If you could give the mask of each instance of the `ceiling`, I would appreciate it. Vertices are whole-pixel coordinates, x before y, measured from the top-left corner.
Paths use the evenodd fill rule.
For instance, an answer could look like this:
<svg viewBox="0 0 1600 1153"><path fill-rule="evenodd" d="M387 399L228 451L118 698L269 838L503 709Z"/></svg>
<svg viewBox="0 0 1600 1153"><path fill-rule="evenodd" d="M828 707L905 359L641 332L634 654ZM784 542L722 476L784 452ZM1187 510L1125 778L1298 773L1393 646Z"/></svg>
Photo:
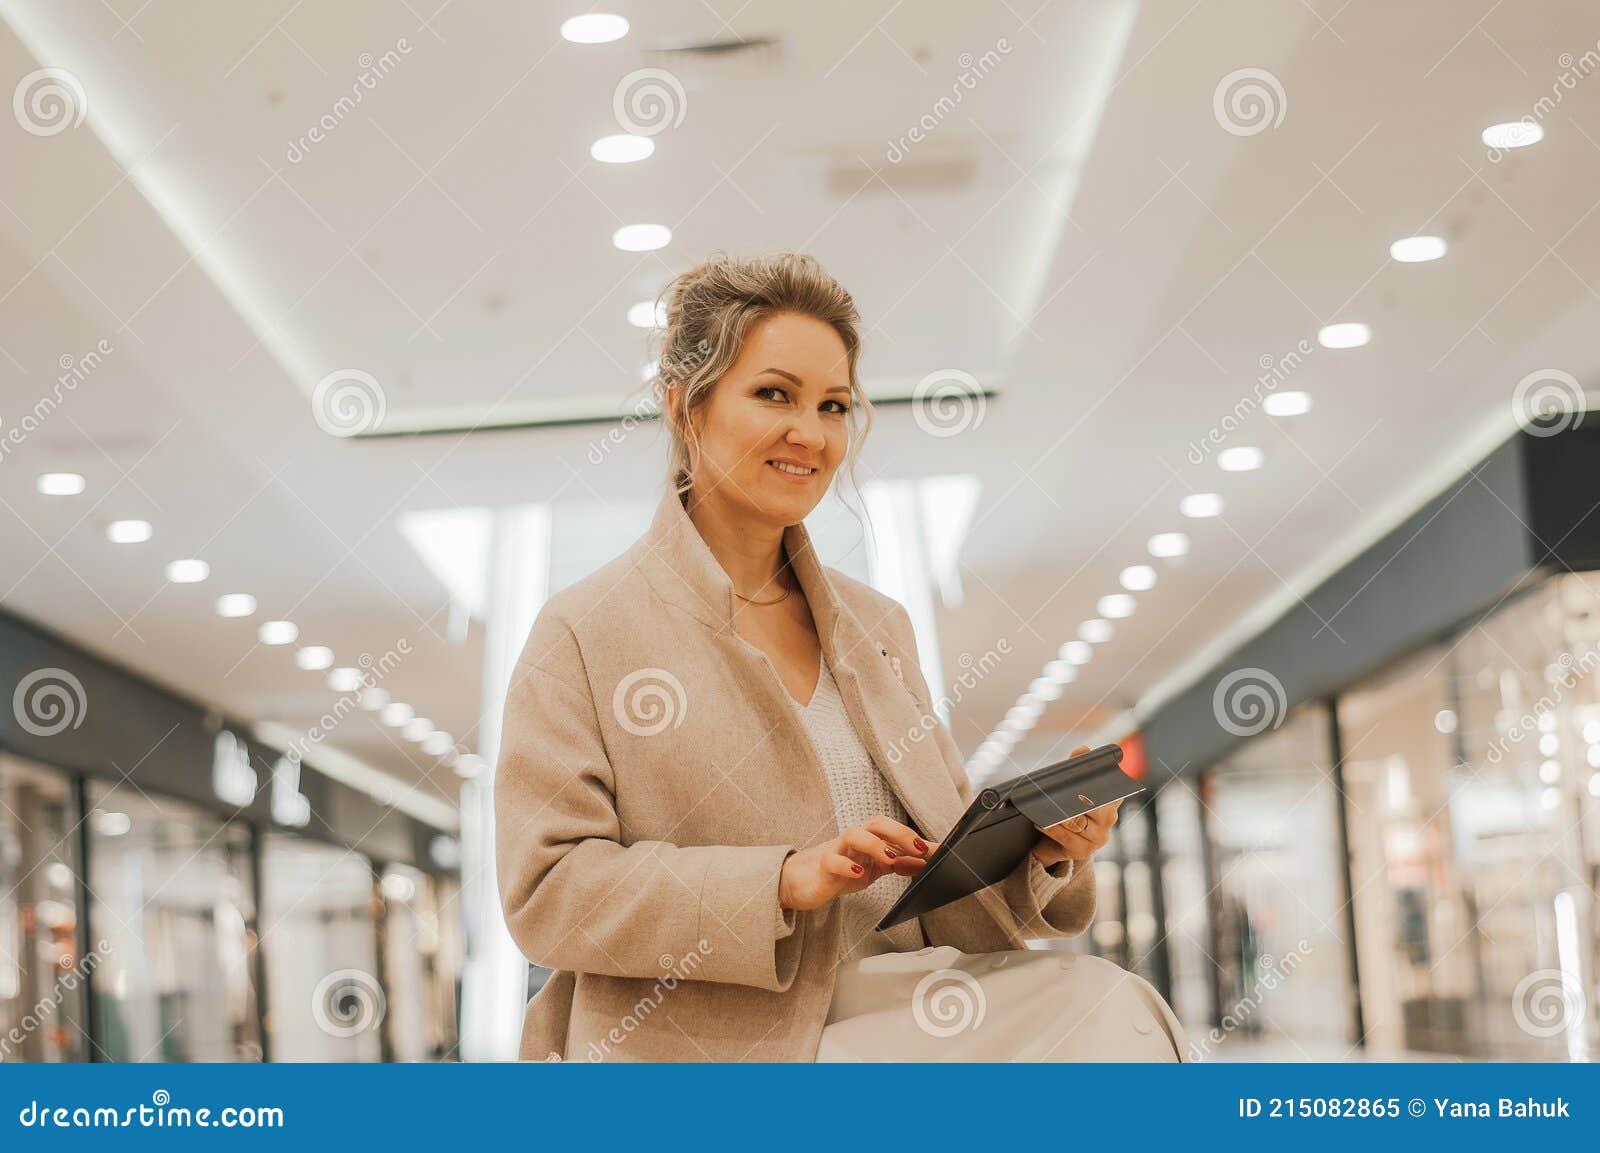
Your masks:
<svg viewBox="0 0 1600 1153"><path fill-rule="evenodd" d="M866 324L862 377L870 394L899 395L932 372L966 371L995 392L958 435L932 436L906 405L881 408L860 469L865 478L973 474L983 486L962 559L963 604L938 618L945 665L1007 639L1013 652L951 714L958 743L970 752L1159 531L1187 531L1191 554L1155 564L1159 578L1018 749L1039 756L1159 699L1513 429L1517 382L1552 368L1592 383L1600 366L1600 80L1600 16L1584 3L1372 3L905 5L897 3L617 2L633 29L612 45L568 44L557 29L578 7L541 3L29 3L0 0L0 67L21 93L39 68L66 69L67 122L17 110L0 141L0 604L236 717L295 730L315 725L337 695L283 649L257 644L255 623L282 616L345 664L407 648L383 684L470 749L480 721L483 629L452 627L449 588L400 531L406 513L552 502L565 577L624 545L660 491L663 445L649 426L595 452L607 429L593 424L372 439L330 435L316 398L327 377L375 382L384 429L465 428L629 410L649 351L625 311L710 251L811 250L854 293ZM336 726L327 747L447 801L457 786L449 769L364 713ZM607 166L588 157L594 139L620 130L614 100L624 76L662 68L669 116L647 161ZM1306 347L1280 386L1311 394L1310 414L1277 419L1248 404L1263 369ZM1545 129L1539 145L1491 157L1478 136L1487 125L1526 117ZM647 254L614 249L611 232L637 221L670 224L672 243ZM1421 232L1449 241L1442 261L1399 264L1388 244ZM1371 325L1369 345L1339 352L1316 346L1319 327L1343 320ZM1201 441L1261 448L1261 471L1224 474ZM82 496L41 497L34 478L60 470L86 477ZM153 522L151 542L110 545L104 525L122 517ZM1222 517L1186 521L1179 499L1204 490L1225 498ZM254 594L257 617L223 621L211 609L221 592ZM212 566L205 583L169 584L164 564L194 555ZM744 40L744 51L682 51L683 47ZM1266 94L1266 120L1251 114L1250 88Z"/></svg>

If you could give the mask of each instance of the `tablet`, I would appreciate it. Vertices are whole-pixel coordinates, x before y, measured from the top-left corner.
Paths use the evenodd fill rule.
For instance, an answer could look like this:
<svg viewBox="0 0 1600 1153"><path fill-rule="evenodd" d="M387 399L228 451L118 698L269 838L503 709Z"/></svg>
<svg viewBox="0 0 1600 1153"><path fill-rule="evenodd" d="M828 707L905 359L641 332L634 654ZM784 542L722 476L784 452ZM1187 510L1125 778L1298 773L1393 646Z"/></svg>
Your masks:
<svg viewBox="0 0 1600 1153"><path fill-rule="evenodd" d="M1038 829L1070 820L1145 790L1144 786L1121 771L1122 748L1112 743L981 790L943 841L875 928L881 931L1000 882L1021 864L1039 837Z"/></svg>

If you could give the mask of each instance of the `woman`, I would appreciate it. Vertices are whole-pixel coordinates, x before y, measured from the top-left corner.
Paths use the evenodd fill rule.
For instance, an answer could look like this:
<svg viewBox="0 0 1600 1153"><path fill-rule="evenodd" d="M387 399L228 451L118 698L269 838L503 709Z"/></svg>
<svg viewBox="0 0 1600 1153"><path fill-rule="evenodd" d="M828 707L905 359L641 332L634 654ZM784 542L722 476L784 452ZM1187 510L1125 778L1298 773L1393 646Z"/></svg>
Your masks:
<svg viewBox="0 0 1600 1153"><path fill-rule="evenodd" d="M557 970L526 1009L522 1058L641 1060L983 1059L1177 1059L1182 1037L1165 1004L1143 980L1095 958L1025 948L1024 939L1081 934L1094 911L1093 853L1108 841L1114 808L1042 832L1029 857L1004 882L879 934L872 927L965 808L971 792L956 745L935 714L907 614L897 602L819 563L802 521L859 451L869 408L857 379L858 317L849 294L810 257L788 253L747 262L715 257L670 284L658 382L673 476L648 532L621 557L549 600L535 622L509 688L495 789L497 862L511 935L530 959Z"/></svg>

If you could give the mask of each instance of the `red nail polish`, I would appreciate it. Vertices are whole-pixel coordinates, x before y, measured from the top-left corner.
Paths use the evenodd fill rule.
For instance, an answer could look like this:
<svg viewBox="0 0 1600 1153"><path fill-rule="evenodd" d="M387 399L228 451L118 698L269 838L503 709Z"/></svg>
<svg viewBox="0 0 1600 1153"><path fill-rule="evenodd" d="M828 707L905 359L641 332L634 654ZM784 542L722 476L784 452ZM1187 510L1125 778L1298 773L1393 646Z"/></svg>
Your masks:
<svg viewBox="0 0 1600 1153"><path fill-rule="evenodd" d="M894 858L898 855L894 849L886 847L885 850L885 854L890 858Z"/></svg>
<svg viewBox="0 0 1600 1153"><path fill-rule="evenodd" d="M852 869L855 874L860 875L864 873L863 867L858 864L852 864Z"/></svg>
<svg viewBox="0 0 1600 1153"><path fill-rule="evenodd" d="M914 838L914 843L918 851L925 853L928 851L928 847L925 841L920 838Z"/></svg>

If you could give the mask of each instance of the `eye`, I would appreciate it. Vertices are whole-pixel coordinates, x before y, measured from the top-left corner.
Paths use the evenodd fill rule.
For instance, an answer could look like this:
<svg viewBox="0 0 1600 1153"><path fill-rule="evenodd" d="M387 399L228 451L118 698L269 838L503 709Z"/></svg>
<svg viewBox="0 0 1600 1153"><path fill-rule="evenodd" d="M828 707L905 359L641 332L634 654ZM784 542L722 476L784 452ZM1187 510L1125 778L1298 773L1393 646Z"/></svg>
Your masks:
<svg viewBox="0 0 1600 1153"><path fill-rule="evenodd" d="M829 400L824 402L824 411L837 415L846 415L849 411L849 406L843 402L835 400Z"/></svg>
<svg viewBox="0 0 1600 1153"><path fill-rule="evenodd" d="M755 396L762 399L778 399L782 398L786 399L787 395L786 390L778 386L765 385L756 387ZM771 396L766 394L776 394Z"/></svg>

